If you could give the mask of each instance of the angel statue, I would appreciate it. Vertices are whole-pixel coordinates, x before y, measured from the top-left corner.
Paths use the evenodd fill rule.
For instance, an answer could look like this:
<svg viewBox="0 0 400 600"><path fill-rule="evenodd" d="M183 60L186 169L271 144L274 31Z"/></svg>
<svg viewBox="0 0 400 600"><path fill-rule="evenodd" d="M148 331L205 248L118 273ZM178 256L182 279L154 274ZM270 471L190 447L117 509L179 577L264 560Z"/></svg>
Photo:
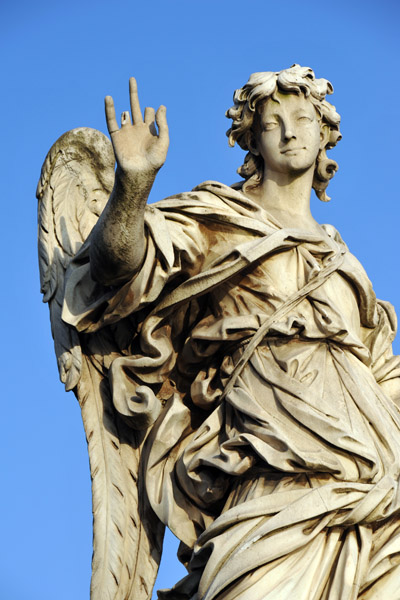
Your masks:
<svg viewBox="0 0 400 600"><path fill-rule="evenodd" d="M181 540L178 554L188 574L171 589L157 592L161 600L400 600L400 359L391 353L397 320L391 304L377 300L366 273L333 226L317 224L310 211L310 190L327 202L326 189L338 166L326 153L341 139L339 114L324 97L334 91L329 80L316 78L312 69L295 65L282 71L255 73L234 95L234 104L226 113L232 124L227 133L231 147L237 142L247 154L238 172L244 181L231 186L212 181L149 206L145 203L169 147L165 107L140 109L135 79L130 80L130 112L124 112L118 126L111 96L104 99L110 141L98 131L84 128L69 131L53 145L44 163L37 192L39 203L39 252L42 292L50 307L51 323L61 379L79 400L88 443L93 490L94 542L91 600L144 600L151 597L160 558L165 525Z"/></svg>

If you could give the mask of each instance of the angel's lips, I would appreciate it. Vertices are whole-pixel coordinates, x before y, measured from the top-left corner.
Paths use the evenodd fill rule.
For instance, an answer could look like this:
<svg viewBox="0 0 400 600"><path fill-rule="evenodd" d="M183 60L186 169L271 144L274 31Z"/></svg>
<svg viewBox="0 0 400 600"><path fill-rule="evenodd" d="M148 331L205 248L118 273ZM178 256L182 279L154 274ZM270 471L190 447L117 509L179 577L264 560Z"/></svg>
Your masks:
<svg viewBox="0 0 400 600"><path fill-rule="evenodd" d="M289 154L289 155L297 153L297 152L302 150L306 148L304 147L300 147L298 148L289 148L281 151L281 154Z"/></svg>

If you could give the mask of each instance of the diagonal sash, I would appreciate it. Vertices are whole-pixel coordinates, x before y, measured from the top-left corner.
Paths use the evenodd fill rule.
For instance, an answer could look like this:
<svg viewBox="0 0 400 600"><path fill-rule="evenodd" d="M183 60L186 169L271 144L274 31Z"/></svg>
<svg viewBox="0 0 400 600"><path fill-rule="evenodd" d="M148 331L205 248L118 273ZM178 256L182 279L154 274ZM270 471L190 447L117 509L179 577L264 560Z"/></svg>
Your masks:
<svg viewBox="0 0 400 600"><path fill-rule="evenodd" d="M293 294L275 310L273 314L265 320L250 340L231 374L220 400L224 400L227 395L231 392L238 378L257 347L267 334L271 327L288 314L293 308L297 306L306 298L308 294L322 285L329 277L334 272L343 264L345 249L339 254L337 254L328 260L329 264L322 269L318 274L299 290Z"/></svg>
<svg viewBox="0 0 400 600"><path fill-rule="evenodd" d="M241 244L218 259L204 271L186 280L161 300L151 312L151 316L158 314L163 314L167 311L178 306L184 302L202 295L211 290L257 261L279 251L293 248L304 242L314 243L320 241L320 237L295 229L281 229L254 241Z"/></svg>

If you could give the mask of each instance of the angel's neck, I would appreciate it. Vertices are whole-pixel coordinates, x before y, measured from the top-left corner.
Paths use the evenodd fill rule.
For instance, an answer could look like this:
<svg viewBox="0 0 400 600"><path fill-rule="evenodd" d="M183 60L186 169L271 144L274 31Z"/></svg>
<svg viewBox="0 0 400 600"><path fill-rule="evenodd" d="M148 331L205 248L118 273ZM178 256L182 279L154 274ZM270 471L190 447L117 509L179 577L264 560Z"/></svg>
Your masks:
<svg viewBox="0 0 400 600"><path fill-rule="evenodd" d="M311 213L310 201L312 185L313 171L311 169L297 176L294 176L288 173L272 173L264 177L260 185L255 188L250 188L246 193L271 215L277 219L283 226L290 227L298 227L304 224L308 224L312 227L316 222Z"/></svg>

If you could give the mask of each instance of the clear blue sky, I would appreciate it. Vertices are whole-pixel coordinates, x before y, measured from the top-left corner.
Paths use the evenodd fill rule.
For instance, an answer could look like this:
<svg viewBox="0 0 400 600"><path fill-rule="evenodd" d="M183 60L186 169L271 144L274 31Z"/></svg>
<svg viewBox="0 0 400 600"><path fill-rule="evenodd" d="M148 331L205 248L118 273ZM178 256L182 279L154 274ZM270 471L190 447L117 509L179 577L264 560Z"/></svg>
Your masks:
<svg viewBox="0 0 400 600"><path fill-rule="evenodd" d="M332 80L336 92L331 99L342 116L343 141L331 153L341 169L328 189L333 201L326 205L313 198L313 212L318 221L334 224L368 272L378 296L391 301L400 312L398 155L399 135L399 3L395 0L337 0L332 3L310 0L270 1L206 0L98 1L72 0L65 2L4 0L0 7L1 71L1 172L3 181L2 234L2 311L3 317L1 473L1 513L0 600L88 600L91 553L91 491L86 446L78 405L72 394L65 394L58 378L50 333L47 307L40 302L36 248L36 209L35 190L42 162L52 143L64 132L77 126L90 126L106 132L102 103L105 94L113 94L118 112L128 108L128 77L137 76L142 105L167 105L171 139L170 153L153 190L152 201L188 189L208 178L230 184L238 178L235 171L241 162L241 150L229 149L225 135L228 123L223 114L231 104L233 90L245 83L251 72L286 68L295 62L314 68L317 76ZM180 577L168 540L159 586L168 586Z"/></svg>

